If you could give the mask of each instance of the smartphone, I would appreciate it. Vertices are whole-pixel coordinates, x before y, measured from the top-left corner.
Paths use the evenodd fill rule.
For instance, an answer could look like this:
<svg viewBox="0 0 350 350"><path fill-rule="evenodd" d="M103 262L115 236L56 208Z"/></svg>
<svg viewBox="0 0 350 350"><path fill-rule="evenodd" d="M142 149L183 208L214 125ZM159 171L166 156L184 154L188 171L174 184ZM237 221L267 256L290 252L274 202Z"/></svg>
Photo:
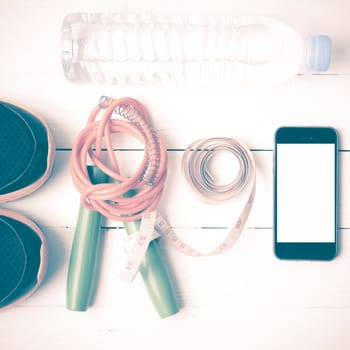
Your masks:
<svg viewBox="0 0 350 350"><path fill-rule="evenodd" d="M283 259L331 260L337 256L338 202L338 136L335 128L325 127L281 127L276 131L275 138L274 167L274 247L276 256Z"/></svg>

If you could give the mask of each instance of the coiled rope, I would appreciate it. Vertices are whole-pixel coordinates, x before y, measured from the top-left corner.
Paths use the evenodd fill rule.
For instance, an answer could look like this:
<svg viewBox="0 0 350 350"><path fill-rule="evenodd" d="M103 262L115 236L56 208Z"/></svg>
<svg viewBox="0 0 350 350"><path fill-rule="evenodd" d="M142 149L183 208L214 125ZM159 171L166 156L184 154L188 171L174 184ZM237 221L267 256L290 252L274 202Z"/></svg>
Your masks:
<svg viewBox="0 0 350 350"><path fill-rule="evenodd" d="M167 153L161 139L151 125L149 114L142 104L131 98L112 99L107 97L102 97L98 105L92 110L85 127L79 134L73 146L70 167L73 183L81 194L81 199L87 208L97 211L110 219L125 222L141 219L144 213L154 210L160 200L166 178ZM143 159L138 169L132 177L123 176L120 171L116 155L113 148L112 136L119 133L126 133L134 137L143 143L145 149ZM110 177L110 183L98 184L92 184L87 171L88 159ZM128 192L132 190L134 195L128 197ZM106 148L107 159L104 159L104 150ZM103 110L102 117L98 119L99 114Z"/></svg>

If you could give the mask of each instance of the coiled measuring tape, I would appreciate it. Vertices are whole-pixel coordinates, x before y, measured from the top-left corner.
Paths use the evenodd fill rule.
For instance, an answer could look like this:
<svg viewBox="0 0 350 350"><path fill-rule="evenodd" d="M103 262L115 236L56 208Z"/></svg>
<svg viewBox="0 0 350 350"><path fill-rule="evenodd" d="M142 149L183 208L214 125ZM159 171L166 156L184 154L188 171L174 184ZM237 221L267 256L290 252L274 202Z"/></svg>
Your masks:
<svg viewBox="0 0 350 350"><path fill-rule="evenodd" d="M192 190L200 195L206 201L214 203L230 199L238 195L248 186L250 186L250 191L246 202L237 220L224 239L219 245L207 253L202 253L184 242L175 232L162 216L158 212L156 222L156 230L163 233L177 250L187 255L194 256L205 256L216 255L222 253L231 247L238 239L244 227L252 207L255 198L256 186L255 163L252 155L249 149L242 143L236 140L229 138L209 138L195 141L186 149L182 159L182 167L183 173ZM214 179L210 174L208 170L208 166L211 160L219 152L228 152L232 154L237 158L239 165L239 170L237 175L233 180L226 184L216 184Z"/></svg>

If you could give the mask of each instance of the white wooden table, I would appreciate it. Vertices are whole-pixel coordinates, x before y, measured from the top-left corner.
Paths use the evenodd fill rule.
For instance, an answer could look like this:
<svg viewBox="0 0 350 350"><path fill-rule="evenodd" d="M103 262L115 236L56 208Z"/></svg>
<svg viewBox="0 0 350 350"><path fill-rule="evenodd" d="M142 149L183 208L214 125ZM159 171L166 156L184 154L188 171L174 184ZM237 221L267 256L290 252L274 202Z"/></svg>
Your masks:
<svg viewBox="0 0 350 350"><path fill-rule="evenodd" d="M165 349L350 349L350 236L350 188L348 184L350 165L350 75L350 3L346 0L314 0L304 1L252 0L238 1L218 0L214 2L193 0L168 2L157 0L140 1L76 0L45 1L41 0L1 0L0 5L0 97L25 105L45 117L53 132L58 147L53 174L43 187L28 197L3 205L28 216L38 223L46 234L49 250L49 266L47 276L39 290L23 304L0 314L0 350L37 349L135 349L140 348ZM121 224L108 222L103 232L103 249L94 304L86 313L71 312L65 309L65 291L67 268L80 198L71 181L68 165L72 143L100 95L135 97L146 105L169 150L169 174L165 193L158 208L182 237L198 242L220 238L234 221L241 204L234 202L216 206L205 205L187 190L180 167L181 156L185 147L198 138L212 136L227 136L241 139L252 149L257 165L257 196L245 230L236 245L223 255L207 258L191 258L180 254L165 243L162 247L176 282L177 292L183 309L175 316L160 320L151 305L140 278L130 285L120 282L118 275L125 258L123 247L124 230ZM334 56L329 72L320 75L302 74L282 86L254 90L215 86L205 88L170 86L109 86L72 84L65 80L60 66L60 29L63 17L73 11L137 12L173 14L259 14L271 16L284 21L304 32L327 34L333 38ZM278 260L273 253L272 208L272 182L273 136L276 128L283 125L331 125L338 129L341 136L341 217L340 228L341 252L333 262L290 262Z"/></svg>

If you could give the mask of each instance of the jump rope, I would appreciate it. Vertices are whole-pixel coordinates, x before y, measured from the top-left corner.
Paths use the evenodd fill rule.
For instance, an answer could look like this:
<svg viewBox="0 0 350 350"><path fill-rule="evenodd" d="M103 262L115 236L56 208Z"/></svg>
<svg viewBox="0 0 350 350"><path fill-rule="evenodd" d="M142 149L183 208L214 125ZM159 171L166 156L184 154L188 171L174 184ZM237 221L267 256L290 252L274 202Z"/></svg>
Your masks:
<svg viewBox="0 0 350 350"><path fill-rule="evenodd" d="M221 244L205 255L183 241L156 209L163 191L167 173L167 155L165 146L158 134L151 124L149 113L141 103L131 98L114 99L102 96L97 106L92 110L85 127L78 135L73 146L70 166L73 182L81 195L81 203L78 221L73 243L67 282L67 307L72 310L85 311L89 305L95 277L99 244L99 231L102 216L124 223L125 229L133 238L127 261L121 273L121 279L131 282L139 270L142 276L151 299L160 316L166 317L176 313L179 309L169 273L163 263L158 248L158 238L160 234L168 238L172 245L185 254L194 256L219 254L231 247L238 238L249 215L255 196L255 169L254 160L248 148L236 140L228 138L214 138L199 140L193 143L185 150L182 162L183 172L190 186L207 201L216 202L229 199L242 192L245 187L250 186L248 198L238 219ZM125 176L121 173L113 143L114 134L126 133L138 139L144 146L143 160L133 176ZM217 152L231 152L239 161L239 170L236 178L227 184L222 185L216 184L208 169L208 165Z"/></svg>

